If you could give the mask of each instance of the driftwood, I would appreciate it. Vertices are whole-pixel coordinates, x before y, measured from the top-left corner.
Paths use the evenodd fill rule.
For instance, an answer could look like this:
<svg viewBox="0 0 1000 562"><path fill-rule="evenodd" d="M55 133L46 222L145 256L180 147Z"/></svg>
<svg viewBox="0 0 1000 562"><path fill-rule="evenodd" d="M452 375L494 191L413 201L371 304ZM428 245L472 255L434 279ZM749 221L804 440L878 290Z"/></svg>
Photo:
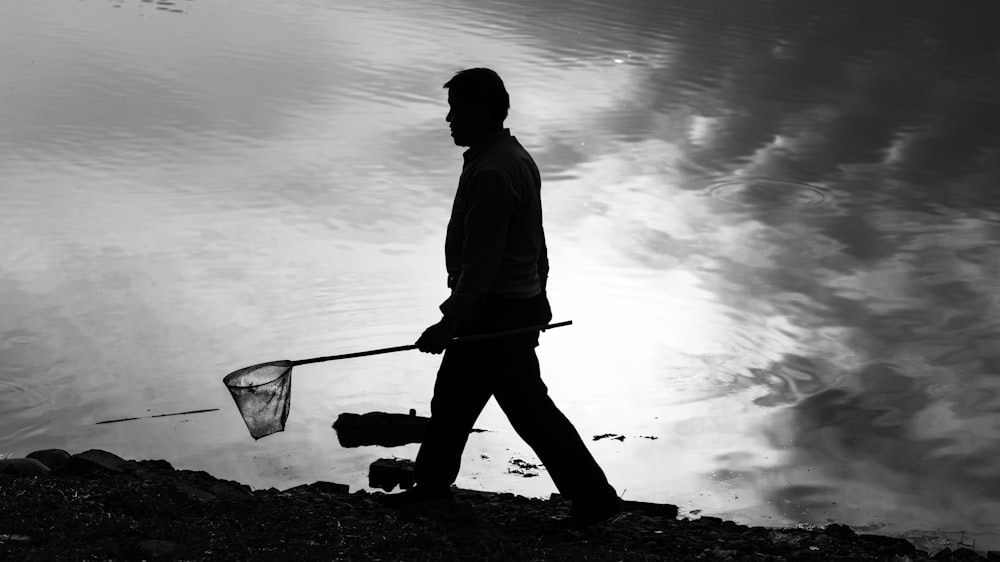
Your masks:
<svg viewBox="0 0 1000 562"><path fill-rule="evenodd" d="M339 415L332 427L336 430L339 443L348 448L369 445L376 445L386 447L394 447L412 443L421 443L429 418L416 415L415 410L411 409L408 415L382 412L371 412L363 414L344 413ZM473 429L472 432L481 432L485 430Z"/></svg>
<svg viewBox="0 0 1000 562"><path fill-rule="evenodd" d="M386 447L392 447L422 442L423 437L429 418L416 415L415 410L410 410L409 415L383 412L371 412L363 414L344 413L339 415L332 427L336 430L339 443L344 447L355 447L369 445L378 445Z"/></svg>

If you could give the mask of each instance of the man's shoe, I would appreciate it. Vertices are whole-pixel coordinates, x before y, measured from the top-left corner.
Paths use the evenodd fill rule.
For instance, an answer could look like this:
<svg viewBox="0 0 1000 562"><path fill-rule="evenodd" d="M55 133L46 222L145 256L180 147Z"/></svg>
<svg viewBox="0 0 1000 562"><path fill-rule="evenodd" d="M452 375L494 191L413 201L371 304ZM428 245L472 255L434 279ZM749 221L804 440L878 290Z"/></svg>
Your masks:
<svg viewBox="0 0 1000 562"><path fill-rule="evenodd" d="M571 507L571 515L570 519L573 525L577 527L584 527L610 519L618 515L622 512L622 501L616 496L609 499L600 501L586 500L582 499L574 501Z"/></svg>
<svg viewBox="0 0 1000 562"><path fill-rule="evenodd" d="M399 507L412 504L440 500L449 501L453 498L450 488L438 488L418 485L410 489L400 493L385 495L381 496L379 500L381 504L390 507Z"/></svg>

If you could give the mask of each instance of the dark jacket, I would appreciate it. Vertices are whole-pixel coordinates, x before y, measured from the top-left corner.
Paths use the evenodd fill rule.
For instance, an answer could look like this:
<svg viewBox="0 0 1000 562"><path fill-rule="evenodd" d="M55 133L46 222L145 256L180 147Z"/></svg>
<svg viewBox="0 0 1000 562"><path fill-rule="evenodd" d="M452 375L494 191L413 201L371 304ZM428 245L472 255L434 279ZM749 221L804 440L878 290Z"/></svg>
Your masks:
<svg viewBox="0 0 1000 562"><path fill-rule="evenodd" d="M475 315L487 294L516 299L529 298L544 292L549 269L542 220L540 173L534 161L507 128L474 145L464 153L464 162L447 230L445 254L451 296L439 306L446 319L466 321Z"/></svg>

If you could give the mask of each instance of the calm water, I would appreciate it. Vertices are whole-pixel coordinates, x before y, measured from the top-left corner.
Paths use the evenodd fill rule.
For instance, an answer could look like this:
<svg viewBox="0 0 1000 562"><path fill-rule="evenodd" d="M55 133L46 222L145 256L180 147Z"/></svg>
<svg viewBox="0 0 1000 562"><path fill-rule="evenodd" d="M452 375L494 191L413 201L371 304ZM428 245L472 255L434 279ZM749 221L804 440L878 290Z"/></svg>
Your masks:
<svg viewBox="0 0 1000 562"><path fill-rule="evenodd" d="M413 343L444 297L443 235L462 157L447 135L444 81L462 67L486 65L498 69L512 94L511 128L543 168L553 308L576 325L547 333L539 352L550 391L584 436L615 432L626 439L591 442L591 448L625 498L677 503L684 513L720 515L761 525L840 523L914 538L928 547L962 544L1000 548L1000 199L1000 42L993 37L996 12L945 11L942 3L642 0L548 6L527 0L497 2L264 0L86 0L75 2L7 2L0 25L0 453L19 456L40 448L105 448L130 458L157 458L267 488L328 479L365 488L368 463L382 456L413 457L417 447L342 449L329 425L343 412L427 410L438 358L412 352L298 367L286 432L253 442L220 379L245 365ZM460 486L542 496L554 491L550 479L513 474L512 459L536 460L491 403L470 440ZM97 420L218 407L219 412L101 425Z"/></svg>

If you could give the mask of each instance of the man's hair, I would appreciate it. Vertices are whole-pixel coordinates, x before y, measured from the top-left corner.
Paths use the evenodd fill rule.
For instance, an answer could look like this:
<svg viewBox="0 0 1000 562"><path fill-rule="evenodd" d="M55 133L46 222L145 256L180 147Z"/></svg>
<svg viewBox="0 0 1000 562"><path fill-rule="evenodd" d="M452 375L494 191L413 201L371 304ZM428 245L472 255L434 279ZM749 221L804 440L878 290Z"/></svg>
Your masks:
<svg viewBox="0 0 1000 562"><path fill-rule="evenodd" d="M487 68L472 68L459 71L442 87L448 88L453 95L465 103L470 103L481 106L492 116L502 121L507 118L510 105L509 96L501 79L495 71Z"/></svg>

